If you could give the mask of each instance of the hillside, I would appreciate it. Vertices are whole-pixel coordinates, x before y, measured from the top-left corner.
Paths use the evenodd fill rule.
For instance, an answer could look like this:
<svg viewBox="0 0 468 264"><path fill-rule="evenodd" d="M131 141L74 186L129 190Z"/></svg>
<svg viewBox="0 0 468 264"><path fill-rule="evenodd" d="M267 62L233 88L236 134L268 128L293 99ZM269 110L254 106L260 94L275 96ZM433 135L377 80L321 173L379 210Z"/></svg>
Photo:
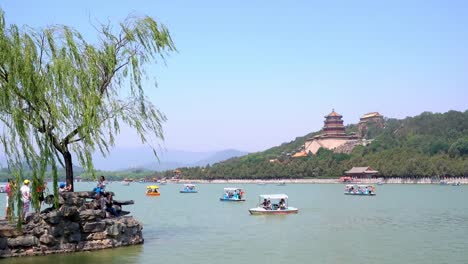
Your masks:
<svg viewBox="0 0 468 264"><path fill-rule="evenodd" d="M417 116L403 119L386 119L384 128L369 127L367 139L373 139L372 143L366 147L359 146L354 149L351 154L338 154L321 148L317 154L302 158L290 158L290 154L299 149L304 143L307 138L320 133L320 131L314 132L298 138L290 142L274 147L262 152L253 153L242 157L230 159L212 166L202 167L182 168L183 174L188 178L296 178L319 177L339 177L347 170L354 166L370 166L380 171L382 176L413 177L456 176L468 176L468 112L449 111L445 113L435 113L425 112ZM356 125L350 125L346 127L348 132L356 131ZM277 159L277 162L269 162L273 159Z"/></svg>

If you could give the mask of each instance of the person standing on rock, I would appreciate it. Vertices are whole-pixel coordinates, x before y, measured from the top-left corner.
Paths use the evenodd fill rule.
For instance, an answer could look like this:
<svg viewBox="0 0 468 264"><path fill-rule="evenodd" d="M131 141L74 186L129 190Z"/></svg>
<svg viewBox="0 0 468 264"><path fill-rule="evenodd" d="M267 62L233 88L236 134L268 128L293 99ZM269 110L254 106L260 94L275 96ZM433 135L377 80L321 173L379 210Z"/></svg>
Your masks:
<svg viewBox="0 0 468 264"><path fill-rule="evenodd" d="M29 185L30 181L26 179L25 181L24 179L24 184L20 189L21 192L23 205L22 216L23 222L25 219L26 214L29 212L29 211L31 199L31 193Z"/></svg>
<svg viewBox="0 0 468 264"><path fill-rule="evenodd" d="M12 193L12 189L14 188L14 184L12 180L13 179L8 178L8 183L7 183L5 188L6 192L6 200L5 215L5 219L8 220L9 218L10 213L9 200Z"/></svg>

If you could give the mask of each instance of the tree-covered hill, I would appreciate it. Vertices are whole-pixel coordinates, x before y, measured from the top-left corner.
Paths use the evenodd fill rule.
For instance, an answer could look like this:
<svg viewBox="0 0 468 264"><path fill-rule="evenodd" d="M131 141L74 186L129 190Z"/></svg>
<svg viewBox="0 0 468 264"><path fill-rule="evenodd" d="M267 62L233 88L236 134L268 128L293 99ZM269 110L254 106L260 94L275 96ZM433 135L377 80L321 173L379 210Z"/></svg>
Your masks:
<svg viewBox="0 0 468 264"><path fill-rule="evenodd" d="M380 171L381 175L385 177L395 176L402 177L468 176L468 110L464 112L452 111L444 113L435 113L425 112L417 116L403 119L386 119L384 128L378 128L370 124L367 133L367 139L372 139L372 143L365 147L361 146L355 147L351 154L334 153L330 150L320 149L317 155L311 155L301 158L291 158L291 154L302 148L306 139L320 133L320 131L312 133L262 152L253 153L239 158L234 158L206 167L181 168L184 178L212 179L225 178L297 178L320 177L339 177L347 170L354 166L370 166ZM347 132L356 132L356 125L348 125Z"/></svg>

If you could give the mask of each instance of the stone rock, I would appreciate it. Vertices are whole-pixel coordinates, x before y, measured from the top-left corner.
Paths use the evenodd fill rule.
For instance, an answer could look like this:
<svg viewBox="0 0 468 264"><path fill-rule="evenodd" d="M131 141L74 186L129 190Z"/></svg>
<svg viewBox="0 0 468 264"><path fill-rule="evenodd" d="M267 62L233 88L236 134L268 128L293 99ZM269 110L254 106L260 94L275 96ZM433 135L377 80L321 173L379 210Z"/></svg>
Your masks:
<svg viewBox="0 0 468 264"><path fill-rule="evenodd" d="M52 245L56 243L56 241L54 237L54 236L47 234L43 234L45 235L42 235L39 239L40 242L47 245Z"/></svg>
<svg viewBox="0 0 468 264"><path fill-rule="evenodd" d="M2 250L6 249L8 245L7 238L4 237L0 237L0 250Z"/></svg>
<svg viewBox="0 0 468 264"><path fill-rule="evenodd" d="M95 232L97 233L92 233L87 236L86 239L87 240L99 240L106 239L107 235L107 232Z"/></svg>
<svg viewBox="0 0 468 264"><path fill-rule="evenodd" d="M79 232L80 231L80 227L79 223L73 222L67 222L64 228L64 233L66 234Z"/></svg>
<svg viewBox="0 0 468 264"><path fill-rule="evenodd" d="M122 224L118 223L117 224L109 226L106 230L107 234L110 236L115 237L120 235L121 231L120 225Z"/></svg>
<svg viewBox="0 0 468 264"><path fill-rule="evenodd" d="M18 230L15 226L7 224L0 224L0 236L5 237L15 237L21 235L22 235L22 231Z"/></svg>
<svg viewBox="0 0 468 264"><path fill-rule="evenodd" d="M65 205L61 206L59 211L60 211L63 216L67 218L74 218L78 216L79 216L78 208L76 206L72 206Z"/></svg>
<svg viewBox="0 0 468 264"><path fill-rule="evenodd" d="M41 221L41 218L39 213L35 213L31 212L27 214L26 213L25 221L28 223L32 222L37 224L38 223Z"/></svg>
<svg viewBox="0 0 468 264"><path fill-rule="evenodd" d="M134 201L133 200L123 201L117 200L113 200L113 204L120 205L133 205L134 203Z"/></svg>
<svg viewBox="0 0 468 264"><path fill-rule="evenodd" d="M59 237L63 235L64 233L64 227L61 225L57 225L55 226L51 226L50 229L50 234L55 237Z"/></svg>
<svg viewBox="0 0 468 264"><path fill-rule="evenodd" d="M34 246L38 245L39 241L36 236L28 235L26 236L21 236L14 238L8 238L7 241L9 247L20 247L18 246L25 247Z"/></svg>
<svg viewBox="0 0 468 264"><path fill-rule="evenodd" d="M39 237L46 232L47 229L43 226L38 226L34 228L33 227L32 233L34 236Z"/></svg>
<svg viewBox="0 0 468 264"><path fill-rule="evenodd" d="M81 233L77 232L76 233L72 233L69 237L68 241L72 243L76 243L81 241Z"/></svg>
<svg viewBox="0 0 468 264"><path fill-rule="evenodd" d="M45 220L46 221L52 224L58 224L60 221L62 217L61 213L58 211L52 211L46 215Z"/></svg>
<svg viewBox="0 0 468 264"><path fill-rule="evenodd" d="M83 232L87 233L96 232L100 232L104 231L104 230L106 226L105 222L87 222L89 223L85 223L83 227Z"/></svg>
<svg viewBox="0 0 468 264"><path fill-rule="evenodd" d="M99 218L104 218L105 216L105 211L99 210L93 210L90 209L82 211L79 214L80 219L85 220L93 220Z"/></svg>

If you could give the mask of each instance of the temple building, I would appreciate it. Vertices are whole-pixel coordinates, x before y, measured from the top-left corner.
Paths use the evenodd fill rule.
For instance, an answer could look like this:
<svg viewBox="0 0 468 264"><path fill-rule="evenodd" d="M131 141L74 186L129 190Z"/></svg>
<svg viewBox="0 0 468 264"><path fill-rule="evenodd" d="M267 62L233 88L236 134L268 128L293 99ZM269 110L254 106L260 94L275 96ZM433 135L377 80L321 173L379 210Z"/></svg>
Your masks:
<svg viewBox="0 0 468 264"><path fill-rule="evenodd" d="M361 138L365 138L367 137L367 133L371 124L375 125L375 127L379 128L383 128L384 126L384 119L382 115L381 115L377 112L371 112L362 116L358 124L358 134Z"/></svg>
<svg viewBox="0 0 468 264"><path fill-rule="evenodd" d="M353 167L352 169L345 172L345 174L347 177L356 178L367 178L376 177L379 172L370 167Z"/></svg>
<svg viewBox="0 0 468 264"><path fill-rule="evenodd" d="M316 154L320 148L324 148L334 150L343 146L358 141L358 136L353 134L349 135L346 134L345 129L342 118L343 116L334 111L334 108L331 113L326 116L324 121L323 134L307 139L304 146L305 152L308 153Z"/></svg>

